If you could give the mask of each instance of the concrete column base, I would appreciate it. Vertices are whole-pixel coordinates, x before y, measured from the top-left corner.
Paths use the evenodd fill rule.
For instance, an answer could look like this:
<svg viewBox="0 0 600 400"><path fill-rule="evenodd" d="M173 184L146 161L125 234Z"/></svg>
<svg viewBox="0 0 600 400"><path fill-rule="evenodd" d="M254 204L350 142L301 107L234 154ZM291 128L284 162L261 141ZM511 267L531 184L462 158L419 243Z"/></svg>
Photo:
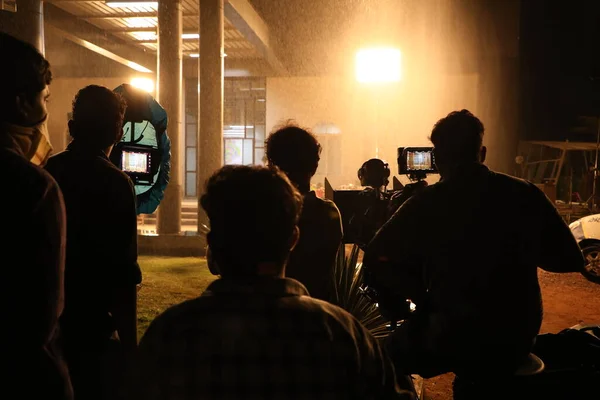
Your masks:
<svg viewBox="0 0 600 400"><path fill-rule="evenodd" d="M158 210L157 225L157 232L160 234L179 234L181 229L181 210L182 186L174 182L169 182L164 194L164 199L162 200Z"/></svg>

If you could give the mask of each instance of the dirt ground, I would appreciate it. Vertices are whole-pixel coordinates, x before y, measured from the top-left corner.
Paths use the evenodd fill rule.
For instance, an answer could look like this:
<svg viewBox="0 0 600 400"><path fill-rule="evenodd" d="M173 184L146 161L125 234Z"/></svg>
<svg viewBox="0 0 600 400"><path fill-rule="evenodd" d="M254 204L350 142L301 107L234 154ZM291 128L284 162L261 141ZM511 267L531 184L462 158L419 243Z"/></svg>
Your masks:
<svg viewBox="0 0 600 400"><path fill-rule="evenodd" d="M568 274L552 274L540 270L539 276L544 306L544 317L541 333L554 333L580 323L595 324L600 324L600 284L595 284L586 280L581 274L574 273ZM452 382L454 378L452 374L447 374L425 381L426 400L452 400Z"/></svg>

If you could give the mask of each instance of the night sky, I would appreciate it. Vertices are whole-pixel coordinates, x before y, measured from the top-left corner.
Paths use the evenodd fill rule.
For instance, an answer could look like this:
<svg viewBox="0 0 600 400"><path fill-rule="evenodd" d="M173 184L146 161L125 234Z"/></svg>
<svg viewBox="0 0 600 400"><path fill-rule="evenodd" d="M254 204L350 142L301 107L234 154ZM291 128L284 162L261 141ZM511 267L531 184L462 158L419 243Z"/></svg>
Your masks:
<svg viewBox="0 0 600 400"><path fill-rule="evenodd" d="M551 139L590 140L595 141L596 119L600 112L600 1L591 0L585 1L578 0L565 2L536 0L523 0L521 4L521 24L520 45L522 88L521 97L521 115L524 138ZM582 120L579 116L592 116L586 120Z"/></svg>

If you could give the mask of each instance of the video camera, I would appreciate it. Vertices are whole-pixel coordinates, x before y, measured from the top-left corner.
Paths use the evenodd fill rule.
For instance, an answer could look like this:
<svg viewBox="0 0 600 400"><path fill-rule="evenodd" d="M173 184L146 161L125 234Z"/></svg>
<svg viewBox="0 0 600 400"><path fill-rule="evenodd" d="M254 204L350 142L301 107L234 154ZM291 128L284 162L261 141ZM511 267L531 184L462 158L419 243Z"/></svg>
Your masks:
<svg viewBox="0 0 600 400"><path fill-rule="evenodd" d="M357 174L361 184L366 189L360 190L334 190L326 178L325 183L325 197L335 203L341 214L344 233L343 242L347 244L357 244L363 251L376 233L381 227L405 201L426 185L425 179L428 174L438 174L432 147L401 147L397 149L398 174L407 176L412 183L403 186L395 176L393 180L393 189L388 192L387 188L391 174L388 163L378 159L371 159L363 163Z"/></svg>

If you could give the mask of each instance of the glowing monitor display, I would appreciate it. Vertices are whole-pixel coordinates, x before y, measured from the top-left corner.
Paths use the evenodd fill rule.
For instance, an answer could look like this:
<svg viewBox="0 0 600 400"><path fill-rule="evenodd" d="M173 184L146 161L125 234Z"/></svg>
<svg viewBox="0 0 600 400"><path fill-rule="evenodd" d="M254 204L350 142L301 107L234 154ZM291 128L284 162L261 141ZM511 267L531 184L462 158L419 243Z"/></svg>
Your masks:
<svg viewBox="0 0 600 400"><path fill-rule="evenodd" d="M432 153L428 151L407 151L407 164L408 170L421 171L428 171L433 169Z"/></svg>
<svg viewBox="0 0 600 400"><path fill-rule="evenodd" d="M149 162L148 162L150 154L145 152L140 152L128 151L124 150L122 153L122 168L124 172L137 173L149 173Z"/></svg>
<svg viewBox="0 0 600 400"><path fill-rule="evenodd" d="M432 147L400 147L398 150L398 160L399 174L423 174L438 173L434 154Z"/></svg>

